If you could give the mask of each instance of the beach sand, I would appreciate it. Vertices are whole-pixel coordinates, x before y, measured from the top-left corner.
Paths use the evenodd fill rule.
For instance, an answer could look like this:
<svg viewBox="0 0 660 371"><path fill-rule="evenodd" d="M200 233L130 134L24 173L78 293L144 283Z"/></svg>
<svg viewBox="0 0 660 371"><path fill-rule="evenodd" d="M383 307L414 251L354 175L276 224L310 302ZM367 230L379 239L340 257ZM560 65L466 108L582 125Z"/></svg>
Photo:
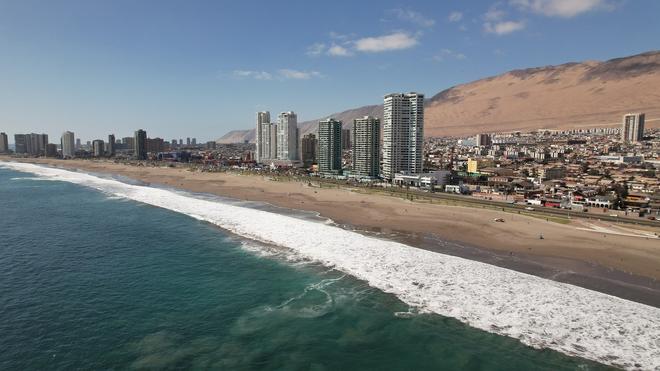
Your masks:
<svg viewBox="0 0 660 371"><path fill-rule="evenodd" d="M645 231L660 232L659 229L624 226L626 233L619 233L622 229L609 223L573 220L567 225L533 217L494 210L424 202L414 202L381 194L369 194L341 188L321 188L309 186L306 182L274 181L265 176L224 173L195 172L182 168L132 166L105 161L40 159L30 159L26 161L64 168L122 175L148 183L246 200L259 201L286 208L313 211L341 225L401 240L414 246L478 260L545 277L576 284L660 307L660 239L639 237ZM503 218L505 223L495 222L494 218Z"/></svg>

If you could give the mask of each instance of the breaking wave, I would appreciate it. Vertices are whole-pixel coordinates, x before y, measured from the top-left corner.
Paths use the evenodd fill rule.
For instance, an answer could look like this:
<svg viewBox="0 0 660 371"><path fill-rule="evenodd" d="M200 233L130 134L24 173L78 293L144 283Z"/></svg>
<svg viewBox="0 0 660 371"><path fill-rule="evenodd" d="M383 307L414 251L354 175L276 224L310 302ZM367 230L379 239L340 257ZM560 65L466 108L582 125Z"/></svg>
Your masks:
<svg viewBox="0 0 660 371"><path fill-rule="evenodd" d="M478 262L419 249L399 243L370 237L322 223L195 197L189 194L164 189L128 184L87 174L22 163L4 163L0 165L17 171L33 173L45 179L64 181L97 189L108 194L171 210L214 224L240 236L264 243L292 249L299 256L354 276L385 292L394 294L404 302L422 312L432 312L457 319L473 327L518 339L523 343L536 348L550 348L567 354L629 369L660 369L660 309L582 288ZM257 250L261 245L257 243L247 248ZM267 256L277 251L263 251Z"/></svg>

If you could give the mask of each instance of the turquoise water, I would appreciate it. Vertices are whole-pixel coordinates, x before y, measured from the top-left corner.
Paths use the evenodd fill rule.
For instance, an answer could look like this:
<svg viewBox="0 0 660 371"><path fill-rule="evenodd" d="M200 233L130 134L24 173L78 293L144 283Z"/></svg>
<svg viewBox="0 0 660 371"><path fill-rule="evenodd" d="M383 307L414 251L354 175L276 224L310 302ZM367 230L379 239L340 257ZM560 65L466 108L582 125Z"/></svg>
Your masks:
<svg viewBox="0 0 660 371"><path fill-rule="evenodd" d="M370 288L363 282L314 264L287 260L285 255L263 256L258 245L231 236L215 227L180 214L126 200L110 198L105 194L69 183L43 181L26 174L0 169L0 349L0 370L87 369L259 369L316 370L353 369L409 370L415 369L468 370L520 370L605 369L599 365L553 352L531 349L514 340L467 327L455 320L431 314L409 314L410 308L392 296Z"/></svg>

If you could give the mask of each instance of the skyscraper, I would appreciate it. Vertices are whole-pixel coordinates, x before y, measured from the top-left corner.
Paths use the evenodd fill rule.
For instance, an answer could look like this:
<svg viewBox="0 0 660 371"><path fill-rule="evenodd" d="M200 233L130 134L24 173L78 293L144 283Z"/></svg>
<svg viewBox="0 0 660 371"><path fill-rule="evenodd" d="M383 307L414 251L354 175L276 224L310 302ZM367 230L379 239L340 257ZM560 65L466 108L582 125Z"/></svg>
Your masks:
<svg viewBox="0 0 660 371"><path fill-rule="evenodd" d="M103 140L97 139L92 142L93 152L94 157L103 157L105 154L105 148Z"/></svg>
<svg viewBox="0 0 660 371"><path fill-rule="evenodd" d="M424 95L416 93L401 94L401 92L384 96L384 119L383 142L383 177L391 181L396 173L405 172L416 174L421 173L423 169L423 142L424 136L423 132L424 120Z"/></svg>
<svg viewBox="0 0 660 371"><path fill-rule="evenodd" d="M380 171L380 119L370 116L365 117L354 120L352 132L352 147L353 151L352 158L353 172L357 177L378 178Z"/></svg>
<svg viewBox="0 0 660 371"><path fill-rule="evenodd" d="M278 116L277 133L277 160L294 161L298 160L298 139L297 116L294 112L290 111L288 112L283 112Z"/></svg>
<svg viewBox="0 0 660 371"><path fill-rule="evenodd" d="M79 137L77 140L76 138L75 145L75 150L79 150L81 147L81 141Z"/></svg>
<svg viewBox="0 0 660 371"><path fill-rule="evenodd" d="M318 133L319 137L318 142L318 153L317 153L319 172L323 174L340 174L342 170L342 124L340 121L330 118L325 120L319 121Z"/></svg>
<svg viewBox="0 0 660 371"><path fill-rule="evenodd" d="M256 135L256 139L255 159L257 163L261 163L263 159L270 158L270 151L266 151L264 148L266 141L270 142L270 128L267 126L270 125L270 113L267 111L263 111L261 112L257 112Z"/></svg>
<svg viewBox="0 0 660 371"><path fill-rule="evenodd" d="M61 138L62 158L73 158L75 155L75 149L80 147L80 139L75 140L73 132L67 131L62 134Z"/></svg>
<svg viewBox="0 0 660 371"><path fill-rule="evenodd" d="M110 134L108 137L108 142L106 146L106 152L108 156L114 156L115 154L115 138L114 134Z"/></svg>
<svg viewBox="0 0 660 371"><path fill-rule="evenodd" d="M492 144L491 136L488 134L477 134L475 140L476 138L476 146L480 146L478 147L484 146L488 146Z"/></svg>
<svg viewBox="0 0 660 371"><path fill-rule="evenodd" d="M27 153L27 143L26 135L24 134L15 134L15 153L18 154L23 154Z"/></svg>
<svg viewBox="0 0 660 371"><path fill-rule="evenodd" d="M139 160L147 160L147 134L145 130L140 129L135 132L134 139L134 157Z"/></svg>
<svg viewBox="0 0 660 371"><path fill-rule="evenodd" d="M351 130L349 129L342 129L342 139L341 137L342 143L342 149L345 150L349 150L352 148L351 137Z"/></svg>
<svg viewBox="0 0 660 371"><path fill-rule="evenodd" d="M314 134L310 133L303 136L301 140L301 159L305 167L309 167L316 162L316 152L318 144L317 138Z"/></svg>
<svg viewBox="0 0 660 371"><path fill-rule="evenodd" d="M0 134L0 153L7 153L9 152L8 139L7 134L3 132L1 133Z"/></svg>
<svg viewBox="0 0 660 371"><path fill-rule="evenodd" d="M256 163L262 163L270 159L277 159L277 124L268 122L265 122L260 125L261 128L257 145L259 145L259 158ZM256 152L255 155L256 158Z"/></svg>
<svg viewBox="0 0 660 371"><path fill-rule="evenodd" d="M642 140L644 135L645 113L631 113L623 116L623 120L621 134L623 142L637 142Z"/></svg>

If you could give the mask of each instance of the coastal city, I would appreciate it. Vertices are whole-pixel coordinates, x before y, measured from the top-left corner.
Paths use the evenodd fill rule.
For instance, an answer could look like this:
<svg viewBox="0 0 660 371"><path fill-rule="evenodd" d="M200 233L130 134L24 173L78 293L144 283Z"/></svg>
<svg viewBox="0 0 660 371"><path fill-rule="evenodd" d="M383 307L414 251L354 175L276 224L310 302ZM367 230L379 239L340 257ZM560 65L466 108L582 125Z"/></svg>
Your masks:
<svg viewBox="0 0 660 371"><path fill-rule="evenodd" d="M271 175L284 174L367 187L402 188L427 192L457 194L476 199L523 205L530 211L537 207L586 212L590 210L613 217L627 217L654 220L660 216L660 130L645 130L645 113L624 114L619 126L585 129L563 130L538 130L530 132L483 133L468 137L424 137L424 95L417 93L395 93L384 96L384 117L364 116L346 124L331 117L320 121L314 131L300 134L296 112L281 112L273 122L268 110L256 113L255 142L225 144L209 141L199 144L195 138L165 140L158 137L150 138L142 128L129 137L117 138L111 133L106 140L97 139L83 143L72 131L63 132L59 144L51 143L47 134L14 134L14 146L9 147L7 134L0 132L0 152L17 157L47 157L67 159L106 159L143 166L150 165L184 166L201 171L245 171Z"/></svg>
<svg viewBox="0 0 660 371"><path fill-rule="evenodd" d="M660 370L660 71L660 1L590 0L364 1L166 1L1 0L0 13L0 370L436 370L461 371Z"/></svg>

